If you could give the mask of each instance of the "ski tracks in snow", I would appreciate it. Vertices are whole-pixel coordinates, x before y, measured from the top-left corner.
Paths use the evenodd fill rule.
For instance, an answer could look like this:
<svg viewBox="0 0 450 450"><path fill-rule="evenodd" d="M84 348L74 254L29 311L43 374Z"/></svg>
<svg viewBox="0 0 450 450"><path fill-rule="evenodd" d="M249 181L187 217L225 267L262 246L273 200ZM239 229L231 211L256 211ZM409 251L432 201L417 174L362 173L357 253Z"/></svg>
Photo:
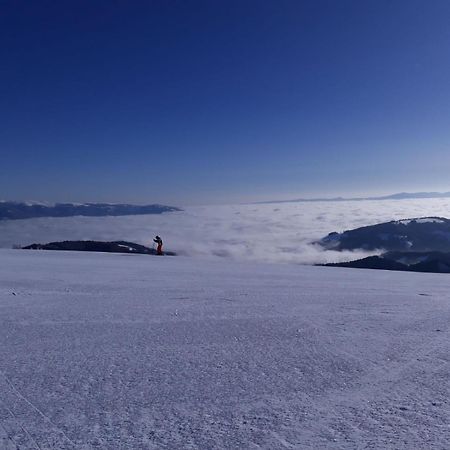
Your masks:
<svg viewBox="0 0 450 450"><path fill-rule="evenodd" d="M75 443L66 434L63 430L53 423L49 417L18 390L4 372L0 370L0 439L1 449L33 449L42 450L47 449L70 450L77 448Z"/></svg>
<svg viewBox="0 0 450 450"><path fill-rule="evenodd" d="M341 391L335 391L317 400L316 408L318 412L313 423L304 422L303 426L310 431L309 439L305 439L304 445L314 444L317 448L374 449L382 448L391 449L401 449L418 448L426 443L427 448L446 450L450 441L450 429L449 425L450 405L448 398L450 391L450 383L448 373L450 347L448 338L450 318L450 314L441 311L440 315L418 321L399 331L399 335L405 334L403 338L393 340L387 351L389 365L373 363L355 385ZM407 425L411 423L421 424L417 432ZM318 436L323 437L324 441L319 444Z"/></svg>

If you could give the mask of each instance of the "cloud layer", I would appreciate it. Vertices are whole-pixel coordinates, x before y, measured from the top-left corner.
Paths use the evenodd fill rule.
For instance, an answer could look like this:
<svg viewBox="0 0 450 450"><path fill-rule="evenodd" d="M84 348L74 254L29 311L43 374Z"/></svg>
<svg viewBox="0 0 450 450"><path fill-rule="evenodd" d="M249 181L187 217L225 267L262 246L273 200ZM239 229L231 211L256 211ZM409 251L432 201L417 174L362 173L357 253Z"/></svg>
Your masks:
<svg viewBox="0 0 450 450"><path fill-rule="evenodd" d="M160 215L112 217L93 217L47 218L0 222L0 247L64 240L90 239L97 240L128 240L150 246L155 233L161 235L165 242L165 248L186 255L200 257L226 257L243 260L295 263L317 263L343 261L367 255L362 253L341 253L325 251L310 243L314 240L320 238L332 231L340 231L391 220L424 216L450 216L450 199L413 199L415 200L297 203L188 207L185 211Z"/></svg>

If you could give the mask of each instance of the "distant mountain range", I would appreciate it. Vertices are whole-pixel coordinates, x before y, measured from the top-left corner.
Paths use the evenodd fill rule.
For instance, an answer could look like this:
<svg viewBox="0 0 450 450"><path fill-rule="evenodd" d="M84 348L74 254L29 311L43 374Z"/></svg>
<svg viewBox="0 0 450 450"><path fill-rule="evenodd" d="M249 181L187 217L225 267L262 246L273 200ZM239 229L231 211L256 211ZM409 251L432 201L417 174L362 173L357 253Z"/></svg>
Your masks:
<svg viewBox="0 0 450 450"><path fill-rule="evenodd" d="M83 204L63 203L59 203L52 205L33 203L2 201L0 204L0 220L9 220L24 219L44 217L60 217L83 216L118 216L131 215L160 214L165 212L182 211L179 208L157 204L147 205L113 204L99 203L87 203Z"/></svg>
<svg viewBox="0 0 450 450"><path fill-rule="evenodd" d="M416 193L398 193L390 195L385 196L363 197L351 197L347 198L343 197L325 198L313 198L309 199L305 198L301 198L288 200L277 200L257 202L255 204L287 203L306 202L331 202L354 201L381 200L394 200L417 199L447 198L450 198L450 192L438 193L440 192L418 192Z"/></svg>

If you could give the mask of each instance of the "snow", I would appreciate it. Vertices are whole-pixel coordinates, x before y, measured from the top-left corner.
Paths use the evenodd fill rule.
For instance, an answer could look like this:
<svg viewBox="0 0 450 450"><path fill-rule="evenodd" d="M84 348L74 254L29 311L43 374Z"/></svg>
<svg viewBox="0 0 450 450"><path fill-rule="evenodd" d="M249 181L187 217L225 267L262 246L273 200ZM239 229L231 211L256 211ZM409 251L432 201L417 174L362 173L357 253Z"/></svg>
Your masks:
<svg viewBox="0 0 450 450"><path fill-rule="evenodd" d="M392 272L238 262L227 259L215 261L183 257L169 258L140 255L70 252L0 250L0 448L10 449L109 449L248 448L283 449L287 448L338 449L382 448L387 449L445 449L450 441L449 417L450 371L450 307L448 275Z"/></svg>
<svg viewBox="0 0 450 450"><path fill-rule="evenodd" d="M131 247L126 245L120 244L116 244L120 247L125 248L131 251L135 250Z"/></svg>
<svg viewBox="0 0 450 450"><path fill-rule="evenodd" d="M409 219L399 220L394 223L398 224L402 224L407 225L411 223L412 222L423 224L424 223L444 223L444 220L438 218L430 217L425 217L421 218Z"/></svg>
<svg viewBox="0 0 450 450"><path fill-rule="evenodd" d="M414 222L419 223L444 223L444 220L436 218L419 218L414 220L416 221Z"/></svg>

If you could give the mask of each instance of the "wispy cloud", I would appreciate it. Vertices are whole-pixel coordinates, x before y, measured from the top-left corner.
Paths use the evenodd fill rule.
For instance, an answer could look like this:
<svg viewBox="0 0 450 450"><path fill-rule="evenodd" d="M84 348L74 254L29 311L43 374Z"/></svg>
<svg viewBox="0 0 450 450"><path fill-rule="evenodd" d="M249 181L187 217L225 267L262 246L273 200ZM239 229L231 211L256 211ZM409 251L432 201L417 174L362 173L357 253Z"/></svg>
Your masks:
<svg viewBox="0 0 450 450"><path fill-rule="evenodd" d="M341 253L325 251L310 243L332 231L339 231L396 219L424 216L450 216L450 199L415 200L305 203L298 203L189 207L185 211L160 215L113 217L95 217L51 218L0 222L0 247L63 240L87 239L102 240L125 240L150 245L155 234L163 236L167 250L173 250L185 255L207 257L224 257L260 261L299 263L313 263L342 261L366 255L362 253Z"/></svg>

